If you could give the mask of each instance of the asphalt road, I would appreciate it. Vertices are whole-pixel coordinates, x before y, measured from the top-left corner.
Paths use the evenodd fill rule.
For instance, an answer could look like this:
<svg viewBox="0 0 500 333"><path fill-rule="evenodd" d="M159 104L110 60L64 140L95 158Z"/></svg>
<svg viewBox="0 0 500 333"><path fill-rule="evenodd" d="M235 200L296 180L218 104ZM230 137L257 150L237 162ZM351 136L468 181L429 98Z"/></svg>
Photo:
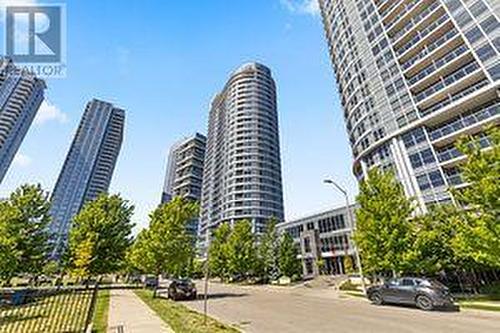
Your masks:
<svg viewBox="0 0 500 333"><path fill-rule="evenodd" d="M275 333L285 332L289 333L336 332L428 332L482 332L500 332L500 313L471 310L463 310L459 312L440 311L426 312L414 308L393 306L375 306L360 298L342 296L330 289L313 289L302 287L295 288L239 286L210 283L209 292L209 315L246 332ZM203 312L203 300L182 302L187 306L199 312ZM203 294L203 285L198 285L199 294Z"/></svg>

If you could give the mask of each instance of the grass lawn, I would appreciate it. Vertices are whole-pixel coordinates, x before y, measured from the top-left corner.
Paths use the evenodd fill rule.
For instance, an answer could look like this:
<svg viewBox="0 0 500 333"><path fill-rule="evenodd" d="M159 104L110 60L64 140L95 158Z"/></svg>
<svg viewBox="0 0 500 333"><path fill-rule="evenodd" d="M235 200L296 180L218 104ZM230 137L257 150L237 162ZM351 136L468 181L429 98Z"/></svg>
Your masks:
<svg viewBox="0 0 500 333"><path fill-rule="evenodd" d="M87 291L63 293L56 295L45 297L38 300L21 306L9 307L0 309L0 322L1 320L0 332L73 332L82 331L84 327L86 318L92 297L92 290Z"/></svg>
<svg viewBox="0 0 500 333"><path fill-rule="evenodd" d="M211 318L208 318L206 327L204 324L204 317L203 315L189 309L183 305L164 298L157 298L153 299L151 291L145 290L136 290L135 292L151 309L157 313L159 317L167 323L176 333L204 333L208 332L213 333L235 333L240 331L227 326Z"/></svg>
<svg viewBox="0 0 500 333"><path fill-rule="evenodd" d="M367 297L361 292L353 291L343 291L343 293L354 297L365 298Z"/></svg>
<svg viewBox="0 0 500 333"><path fill-rule="evenodd" d="M481 288L479 295L471 295L468 297L462 297L458 298L458 302L462 308L467 308L480 310L495 311L500 312L500 282L495 284L491 285Z"/></svg>
<svg viewBox="0 0 500 333"><path fill-rule="evenodd" d="M500 312L500 306L496 305L492 305L475 303L459 302L460 307L463 308L467 308L481 310L491 311L495 311Z"/></svg>
<svg viewBox="0 0 500 333"><path fill-rule="evenodd" d="M107 331L108 318L110 299L110 290L108 289L99 290L93 317L93 332L100 333L106 333Z"/></svg>

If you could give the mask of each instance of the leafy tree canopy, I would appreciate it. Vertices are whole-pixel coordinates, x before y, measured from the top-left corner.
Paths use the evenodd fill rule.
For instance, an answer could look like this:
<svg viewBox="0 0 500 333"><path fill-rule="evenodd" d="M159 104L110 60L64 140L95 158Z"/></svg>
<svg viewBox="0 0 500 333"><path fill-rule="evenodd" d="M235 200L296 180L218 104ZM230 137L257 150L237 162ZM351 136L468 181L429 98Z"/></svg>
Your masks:
<svg viewBox="0 0 500 333"><path fill-rule="evenodd" d="M229 237L227 242L228 264L228 269L229 273L233 278L240 279L250 276L253 274L256 267L257 259L257 255L255 238L252 229L252 225L250 221L246 220L235 222L232 232Z"/></svg>
<svg viewBox="0 0 500 333"><path fill-rule="evenodd" d="M142 231L136 239L128 255L129 263L136 269L144 273L157 274L166 273L175 276L180 276L189 274L195 254L195 249L194 236L188 232L188 225L198 214L198 204L189 200L177 197L168 203L159 207L150 214L150 223L149 228Z"/></svg>
<svg viewBox="0 0 500 333"><path fill-rule="evenodd" d="M50 207L49 196L47 192L43 191L40 185L22 185L11 194L9 199L10 205L18 211L18 219L16 224L19 228L19 235L17 245L17 249L21 254L19 271L23 273L36 274L41 273L46 262L49 250L49 245L48 241L50 236L48 229L51 218L49 213Z"/></svg>
<svg viewBox="0 0 500 333"><path fill-rule="evenodd" d="M219 277L223 280L229 279L229 263L228 240L231 233L231 226L227 223L223 223L214 231L213 238L210 243L209 250L209 263L211 274Z"/></svg>
<svg viewBox="0 0 500 333"><path fill-rule="evenodd" d="M301 276L302 268L301 261L296 257L300 254L295 244L293 239L290 234L284 233L280 239L279 252L279 267L281 275L291 278Z"/></svg>
<svg viewBox="0 0 500 333"><path fill-rule="evenodd" d="M123 267L125 255L131 243L131 234L133 226L131 219L133 214L134 208L129 202L123 199L118 195L110 195L102 194L95 200L86 204L75 218L74 218L69 238L69 248L72 264L76 274L100 275L112 273L117 271Z"/></svg>
<svg viewBox="0 0 500 333"><path fill-rule="evenodd" d="M383 172L377 169L372 169L360 186L360 193L357 200L360 207L356 212L356 220L357 226L354 238L361 254L363 267L367 273L381 273L392 272L394 275L408 270L406 256L412 243L412 228L410 218L413 211L412 201L406 198L402 185L396 179L391 172Z"/></svg>
<svg viewBox="0 0 500 333"><path fill-rule="evenodd" d="M276 228L277 220L276 218L271 218L268 222L264 233L260 239L260 244L258 249L259 261L258 269L260 274L265 281L274 280L279 277L279 267L278 263L279 255L279 237L278 232Z"/></svg>
<svg viewBox="0 0 500 333"><path fill-rule="evenodd" d="M476 262L496 269L500 269L500 145L500 128L493 127L486 130L487 138L467 137L461 140L458 145L459 150L467 156L467 160L459 167L463 181L468 185L464 188L452 191L457 203L462 205L464 209L460 215L454 219L459 229L458 235L454 241L454 246L459 256L468 257ZM491 146L487 149L483 149L483 140L488 140Z"/></svg>

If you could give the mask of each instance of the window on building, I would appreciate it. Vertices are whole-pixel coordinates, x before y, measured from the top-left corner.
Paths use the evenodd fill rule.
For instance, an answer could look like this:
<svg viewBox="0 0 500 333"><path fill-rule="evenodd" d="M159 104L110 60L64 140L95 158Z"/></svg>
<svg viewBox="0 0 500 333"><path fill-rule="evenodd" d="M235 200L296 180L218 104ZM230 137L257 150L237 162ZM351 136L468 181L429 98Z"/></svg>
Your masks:
<svg viewBox="0 0 500 333"><path fill-rule="evenodd" d="M403 141L407 149L414 146L425 141L426 140L425 135L425 134L422 128L418 128L410 132L406 133L402 136Z"/></svg>
<svg viewBox="0 0 500 333"><path fill-rule="evenodd" d="M488 43L487 44L478 49L477 52L478 56L481 60L481 61L485 62L492 58L496 56L496 53L492 46Z"/></svg>
<svg viewBox="0 0 500 333"><path fill-rule="evenodd" d="M311 253L311 244L310 239L309 237L305 237L304 240L304 249L306 253Z"/></svg>
<svg viewBox="0 0 500 333"><path fill-rule="evenodd" d="M480 23L481 27L482 27L486 34L489 34L495 30L500 26L500 24L496 18L496 17L492 15Z"/></svg>

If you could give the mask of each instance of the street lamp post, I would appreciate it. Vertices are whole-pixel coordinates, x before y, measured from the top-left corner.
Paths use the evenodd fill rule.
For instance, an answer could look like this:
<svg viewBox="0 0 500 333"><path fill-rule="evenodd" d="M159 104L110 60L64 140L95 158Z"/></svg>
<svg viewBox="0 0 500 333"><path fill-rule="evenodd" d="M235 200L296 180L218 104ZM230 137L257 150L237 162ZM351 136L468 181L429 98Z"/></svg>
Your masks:
<svg viewBox="0 0 500 333"><path fill-rule="evenodd" d="M366 295L366 287L363 274L362 268L361 261L358 249L353 239L352 235L355 229L353 221L352 213L350 207L349 197L347 191L331 179L325 179L324 183L332 185L344 195L346 203L346 209L348 222L350 229L350 235L351 241L354 246L354 251L356 259L356 264L361 280L363 291Z"/></svg>
<svg viewBox="0 0 500 333"><path fill-rule="evenodd" d="M210 271L209 260L209 250L207 245L207 252L205 264L205 268L204 287L204 324L206 327L207 323L208 301L208 287Z"/></svg>

